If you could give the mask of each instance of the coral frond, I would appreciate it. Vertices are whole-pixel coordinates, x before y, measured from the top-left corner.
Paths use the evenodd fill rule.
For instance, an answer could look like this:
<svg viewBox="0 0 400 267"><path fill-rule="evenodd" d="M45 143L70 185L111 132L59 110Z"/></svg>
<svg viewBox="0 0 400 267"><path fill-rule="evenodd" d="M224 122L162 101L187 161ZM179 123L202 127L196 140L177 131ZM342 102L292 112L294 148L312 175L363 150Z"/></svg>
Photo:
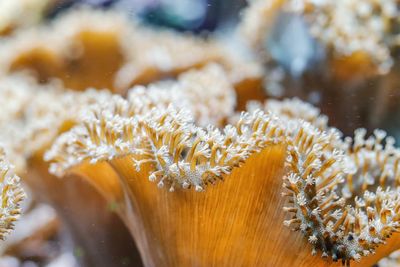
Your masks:
<svg viewBox="0 0 400 267"><path fill-rule="evenodd" d="M80 126L76 127L59 138L51 150L47 152L46 159L56 161L51 166L51 171L59 175L73 166L79 164L85 160L89 160L94 163L100 160L111 160L116 157L132 155L135 163L134 169L140 170L140 163L152 163L155 170L149 176L149 180L157 180L159 186L167 184L172 191L175 185L179 185L183 188L193 187L200 192L208 183L213 183L238 166L253 153L257 152L269 144L276 142L282 135L275 118L258 111L251 113L243 113L236 126L228 125L221 131L213 126L202 128L195 125L189 112L184 109L177 111L171 106L166 109L153 109L143 114L136 114L131 117L123 117L118 114L113 114L105 112L87 117Z"/></svg>

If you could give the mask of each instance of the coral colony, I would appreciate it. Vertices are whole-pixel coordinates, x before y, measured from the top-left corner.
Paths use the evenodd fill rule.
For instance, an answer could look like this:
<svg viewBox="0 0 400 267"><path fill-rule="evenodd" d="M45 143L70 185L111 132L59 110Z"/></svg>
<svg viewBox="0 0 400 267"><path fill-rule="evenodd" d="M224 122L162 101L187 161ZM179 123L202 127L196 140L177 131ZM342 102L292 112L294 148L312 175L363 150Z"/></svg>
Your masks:
<svg viewBox="0 0 400 267"><path fill-rule="evenodd" d="M4 148L0 150L1 187L0 238L4 240L21 212L20 204L25 197L18 177L4 155L16 166L16 173L23 178L29 173L32 157L39 155L41 161L49 166L49 173L62 179L70 170L84 164L113 163L114 159L129 158L131 175L145 172L145 177L161 190L168 190L170 195L192 191L196 194L205 194L218 183L218 190L224 190L223 181L231 178L232 173L253 161L255 156L274 146L283 146L285 153L283 168L281 198L286 201L282 211L287 218L282 222L286 231L294 230L303 235L302 241L311 245L310 254L347 264L360 261L373 254L400 229L400 151L395 145L394 137L387 136L385 131L376 129L371 136L363 129L356 129L354 137L344 136L340 130L328 124L328 117L317 108L297 98L279 100L270 99L248 101L244 111L237 111L239 82L265 75L258 64L252 65L245 60L231 56L218 41L150 29L115 12L81 9L58 18L49 25L18 31L1 44L0 89L0 139ZM283 3L257 0L245 12L244 30L256 43L260 33L265 33L267 23L260 14L272 8L302 14L306 21L316 21L309 30L313 35L336 53L348 55L357 51L364 51L383 73L394 64L389 50L400 42L396 36L388 37L398 23L399 11L394 1L337 1L287 1ZM111 51L120 58L107 66L109 59L103 52ZM108 88L100 91L89 87Z"/></svg>
<svg viewBox="0 0 400 267"><path fill-rule="evenodd" d="M354 141L350 138L342 139L339 130L326 126L326 117L313 107L297 99L265 102L266 111L258 109L240 114L235 125L227 125L221 130L211 125L204 128L197 126L193 117L196 111L188 109L175 110L172 106L154 108L159 103L166 102L162 90L157 97L157 91L149 89L153 101L140 101L140 95L135 100L135 104L116 96L111 102L96 106L84 116L80 125L60 136L46 156L47 160L57 160L51 167L51 171L60 175L67 169L88 160L93 163L103 160L111 160L116 157L131 155L133 160L132 171L139 172L142 163L151 163L153 169L148 176L149 180L156 183L159 188L166 187L170 190L194 188L197 192L206 190L206 186L222 179L243 163L253 154L272 144L283 143L287 145L287 175L283 176L284 196L289 198L289 206L284 208L292 218L283 222L287 226L302 232L314 247L313 253L320 249L325 257L330 256L334 260L358 260L371 253L399 228L398 212L400 208L397 184L400 174L398 168L400 151L393 147L393 138L386 138L386 147L381 144L385 137L385 132L376 129L375 136L365 139L364 129L357 130ZM206 108L209 103L193 102L191 106Z"/></svg>

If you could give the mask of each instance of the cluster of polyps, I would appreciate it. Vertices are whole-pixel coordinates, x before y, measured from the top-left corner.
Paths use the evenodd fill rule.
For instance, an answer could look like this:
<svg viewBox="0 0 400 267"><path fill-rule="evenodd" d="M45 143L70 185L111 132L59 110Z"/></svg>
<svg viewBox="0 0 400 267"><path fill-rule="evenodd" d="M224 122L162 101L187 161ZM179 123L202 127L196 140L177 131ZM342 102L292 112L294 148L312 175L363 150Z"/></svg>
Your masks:
<svg viewBox="0 0 400 267"><path fill-rule="evenodd" d="M217 179L222 179L224 175L229 174L233 168L238 166L253 153L273 142L273 138L280 135L279 130L271 117L260 112L256 112L252 114L244 113L236 126L228 125L221 131L212 126L203 129L189 124L186 120L187 115L171 110L165 114L160 115L154 121L154 117L141 124L146 134L143 153L145 161L150 161L156 165L156 171L151 173L149 179L153 181L158 180L160 188L167 182L170 186L170 191L174 191L174 186L179 183L184 189L194 185L196 191L202 191L208 183L214 184Z"/></svg>
<svg viewBox="0 0 400 267"><path fill-rule="evenodd" d="M263 104L257 103L251 103L249 109L261 108L275 112L285 125L286 142L288 146L288 154L287 163L288 173L284 179L284 185L287 191L283 194L289 198L289 205L284 209L292 216L284 224L296 230L301 230L314 247L314 252L321 249L324 256L330 256L335 260L341 259L346 262L352 259L358 260L363 256L368 255L391 234L398 231L399 226L400 197L398 187L400 180L400 151L394 147L394 138L386 136L385 132L381 130L374 130L374 136L365 139L366 130L360 129L356 131L354 140L348 137L341 141L341 134L337 129L328 127L327 118L320 114L319 110L297 99L288 99L283 101L269 100Z"/></svg>
<svg viewBox="0 0 400 267"><path fill-rule="evenodd" d="M4 151L0 147L0 239L4 239L7 234L13 229L13 224L17 219L21 212L20 203L24 199L25 195L21 187L19 177L14 174L13 168L6 159Z"/></svg>
<svg viewBox="0 0 400 267"><path fill-rule="evenodd" d="M400 227L400 202L399 191L396 187L399 176L399 151L393 147L393 139L387 139L385 149L381 143L385 136L384 132L375 130L375 137L364 140L365 130L356 131L354 143L352 139L346 137L346 142L341 144L339 140L332 142L336 137L329 137L314 129L305 133L306 128L312 129L311 125L301 128L287 141L289 154L287 161L289 172L285 179L285 186L288 190L286 194L289 198L289 206L284 209L293 216L284 223L296 230L301 230L314 247L313 254L318 249L322 250L323 256L330 256L335 260L340 259L344 262L348 262L352 259L360 260L362 256L369 255L393 233L398 231ZM339 148L347 148L347 153Z"/></svg>
<svg viewBox="0 0 400 267"><path fill-rule="evenodd" d="M83 89L90 85L99 87L110 86L124 90L143 78L145 83L154 80L158 80L166 74L177 74L187 69L204 65L210 62L228 61L227 56L216 41L206 40L187 34L178 34L172 31L164 30L156 30L137 24L122 13L115 10L102 11L85 8L79 8L61 15L51 22L40 26L19 31L9 38L5 38L0 45L0 72L6 74L20 70L27 70L43 76L42 78L58 78L75 88L76 83L69 83L71 79L79 78L78 74L69 74L73 67L69 62L80 63L75 67L81 67L85 71L89 71L86 60L90 61L91 54L101 47L102 42L106 43L115 42L115 50L109 53L118 53L114 61L119 61L119 55L121 61L114 71L115 77L110 85L99 85L94 81L87 84ZM95 49L90 49L90 45L97 44ZM47 61L52 67L45 64L39 64ZM31 59L38 64L32 64Z"/></svg>
<svg viewBox="0 0 400 267"><path fill-rule="evenodd" d="M276 114L285 121L292 120L296 121L301 120L308 122L314 126L321 130L328 130L328 118L326 115L322 115L319 109L315 107L308 103L304 102L297 98L289 98L281 101L273 99L266 100L263 104L257 101L249 102L247 106L247 110L251 111L256 109L260 109L266 111Z"/></svg>
<svg viewBox="0 0 400 267"><path fill-rule="evenodd" d="M177 184L186 189L192 185L197 191L201 191L207 183L214 183L224 175L229 173L253 153L275 141L282 133L275 121L275 118L258 111L251 113L243 113L236 126L228 125L221 131L213 126L202 128L195 125L189 112L184 110L176 111L173 107L163 109L153 109L143 114L138 114L128 117L106 111L88 116L84 121L82 125L75 128L61 137L45 157L50 160L54 158L57 162L52 164L51 171L61 175L63 171L88 159L93 163L102 160L111 160L116 157L131 155L136 170L140 171L141 163L152 163L155 170L148 176L151 181L158 181L158 186L163 187L166 183L172 192ZM115 100L121 103L124 103L122 99ZM122 110L118 108L113 110Z"/></svg>
<svg viewBox="0 0 400 267"><path fill-rule="evenodd" d="M137 86L130 90L128 95L128 99L132 107L150 106L167 107L172 102L176 108L182 108L189 109L195 118L196 122L203 127L209 124L221 125L222 121L231 115L234 111L236 101L235 92L225 72L221 66L216 64L210 64L199 70L194 70L186 72L179 76L176 82L161 82L151 85L146 88L142 86Z"/></svg>
<svg viewBox="0 0 400 267"><path fill-rule="evenodd" d="M345 200L338 195L335 190L343 181L345 169L343 166L343 154L340 150L336 150L331 146L330 139L336 137L331 137L315 128L312 125L308 124L293 133L292 137L288 139L288 151L289 155L287 159L288 175L284 178L285 182L284 184L289 192L283 193L289 197L289 206L284 209L292 215L290 220L285 221L285 225L290 226L296 230L300 230L305 234L309 241L314 247L313 253L316 253L317 249L321 249L324 257L330 255L335 260L340 258L346 260L360 258L360 252L357 248L357 240L353 233L349 231L348 225L350 219L348 206L344 209Z"/></svg>
<svg viewBox="0 0 400 267"><path fill-rule="evenodd" d="M112 95L107 91L97 91L93 89L89 89L83 92L76 92L64 89L59 86L53 85L39 85L33 80L24 76L16 75L0 79L0 103L3 108L0 118L0 138L8 157L16 166L17 172L25 168L25 158L30 156L56 138L65 122L72 124L78 120L81 109L85 108L98 101L105 101Z"/></svg>
<svg viewBox="0 0 400 267"><path fill-rule="evenodd" d="M398 187L400 183L400 153L399 149L394 147L394 139L391 137L387 137L385 132L381 130L375 130L374 135L366 139L366 129L359 129L355 131L355 136L354 140L350 138L345 139L343 149L347 151L347 155L352 159L353 171L348 175L346 181L348 182L343 186L342 193L347 198L353 198L361 195L368 191L375 191L379 187L384 190Z"/></svg>

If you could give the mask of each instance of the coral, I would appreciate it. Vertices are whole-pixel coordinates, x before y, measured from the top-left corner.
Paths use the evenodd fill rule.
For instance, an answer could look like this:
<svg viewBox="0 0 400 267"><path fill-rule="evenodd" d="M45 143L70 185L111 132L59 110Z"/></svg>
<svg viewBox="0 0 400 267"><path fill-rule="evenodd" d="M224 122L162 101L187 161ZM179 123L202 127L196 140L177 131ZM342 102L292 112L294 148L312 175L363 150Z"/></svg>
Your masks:
<svg viewBox="0 0 400 267"><path fill-rule="evenodd" d="M303 14L309 23L311 33L329 47L332 47L335 52L342 55L350 55L359 52L365 53L378 65L379 71L384 73L388 71L393 63L391 56L391 49L398 45L399 39L396 30L400 22L398 18L400 14L397 1L364 1L361 5L356 1L339 1L335 2L323 1L319 2L304 0L306 1L289 1L284 9L293 12Z"/></svg>
<svg viewBox="0 0 400 267"><path fill-rule="evenodd" d="M156 118L140 118L149 113L154 116L163 109L167 108L171 103L180 109L187 109L191 115L186 116L194 116L198 124L206 126L208 124L220 124L233 113L235 94L222 68L216 65L210 65L198 71L192 71L182 74L176 82L163 82L151 85L146 88L138 86L133 88L128 94L128 100L126 101L119 97L115 96L112 102L108 101L93 108L94 112L90 113L84 118L85 128L78 127L72 131L74 136L65 137L66 139L70 138L87 146L83 147L76 146L75 156L66 156L63 169L75 164L73 159L79 158L80 162L90 157L93 162L99 160L112 159L116 154L120 156L127 154L134 148L136 143L141 144L145 140L137 139L143 132L152 130L152 120L158 121ZM200 142L200 135L205 138L212 133L222 137L221 133L212 127L207 129L208 133L186 121L186 125L182 122L175 125L171 117L171 125L166 126L165 133L173 131L172 129L168 130L167 127L179 127L174 130L184 131L177 137L176 144L181 144L180 150L174 157L177 164L181 161L184 166L189 162L179 159L190 149L182 145L190 140ZM200 189L203 185L203 180L207 181L212 179L206 179L206 174L196 175L205 177L184 184L186 186L191 184ZM226 154L242 153L247 156L239 147L230 147L231 151ZM52 165L52 170L60 175L60 166ZM199 155L200 158L204 157L212 147L204 147L203 156ZM226 132L234 135L237 130L227 127ZM160 138L167 142L170 134ZM216 146L214 153L223 154ZM139 120L146 125L140 125L141 129L137 128ZM48 152L46 157L50 159L52 153L60 152ZM155 152L146 151L145 155L150 155ZM115 126L109 120L114 117ZM162 150L166 147L158 147L157 150ZM163 111L166 117L169 111ZM117 129L123 126L123 132ZM61 144L57 151L65 146ZM120 147L115 151L114 146ZM212 159L219 163L219 159ZM206 141L202 140L203 147ZM223 145L228 146L228 141ZM198 160L195 156L194 163ZM97 147L101 142L101 148ZM176 117L181 118L182 114ZM101 114L97 110L102 110ZM106 136L106 140L101 139ZM232 166L236 164L230 162ZM169 184L173 184L173 180ZM179 184L183 184L182 180Z"/></svg>
<svg viewBox="0 0 400 267"><path fill-rule="evenodd" d="M25 197L25 194L20 184L20 178L14 174L13 167L7 160L3 149L0 147L0 190L1 194L0 221L0 239L5 239L6 235L8 235L14 227L14 223L18 218L21 212L21 208L20 206L22 201Z"/></svg>
<svg viewBox="0 0 400 267"><path fill-rule="evenodd" d="M272 27L275 18L277 13L280 9L285 4L286 0L280 0L268 1L257 0L249 2L249 6L243 12L243 19L239 29L249 43L255 47L259 48L260 44L263 42L264 36Z"/></svg>
<svg viewBox="0 0 400 267"><path fill-rule="evenodd" d="M399 174L398 169L400 160L398 149L394 148L394 140L391 136L384 140L386 133L381 130L375 130L375 136L365 139L366 129L360 129L356 131L354 141L349 136L343 140L339 139L341 135L336 129L328 127L327 118L316 108L295 98L281 101L273 100L267 100L263 106L259 103L250 104L248 109L262 108L276 113L287 123L290 134L287 140L289 155L286 162L288 170L284 185L289 192L290 205L284 209L294 216L284 223L296 230L301 230L314 247L313 254L319 249L323 251L323 256L330 256L335 260L342 259L345 263L352 259L357 260L372 253L377 246L385 241L392 233L397 232L400 225L397 214L399 194L397 187ZM382 142L386 142L386 146L382 146ZM300 123L298 119L305 121Z"/></svg>
<svg viewBox="0 0 400 267"><path fill-rule="evenodd" d="M35 202L50 204L55 209L63 224L63 230L62 237L68 236L67 242L59 242L62 250L66 247L72 254L72 246L84 249L84 254L79 258L79 262L88 266L112 266L116 259L124 258L133 262L139 262L136 249L131 238L128 234L123 234L126 230L117 215L108 208L109 203L91 186L81 179L58 179L48 173L48 164L43 161L43 153L59 134L71 128L79 119L81 111L98 102L104 102L111 98L111 93L107 91L98 91L91 89L80 92L65 89L57 82L46 84L38 84L34 78L21 75L14 75L0 79L0 104L4 106L0 123L0 139L4 144L6 150L10 156L10 160L17 165L16 171L24 184L28 187ZM54 237L46 237L41 230L30 229L31 225L26 219L20 219L20 226L11 241L21 234L26 233L30 230L34 232L16 244L11 244L4 253L16 256L23 262L27 254L31 257L35 257L35 262L47 262L55 257L56 251L50 251L49 255L44 255L43 250L49 251L48 246L53 250L54 239L47 243L46 238L53 239ZM70 217L70 210L74 210L82 214ZM29 216L29 210L24 209L24 215ZM37 218L33 221L37 223L41 220ZM100 252L105 257L98 257ZM46 234L49 229L43 229ZM7 246L7 242L1 245Z"/></svg>
<svg viewBox="0 0 400 267"><path fill-rule="evenodd" d="M234 168L239 167L252 156L275 144L285 144L287 148L286 174L283 178L283 185L286 190L283 194L289 201L283 211L292 216L283 224L296 230L300 230L314 247L313 252L322 251L322 257L331 257L334 261L341 260L346 263L369 255L393 233L399 228L397 212L398 192L395 185L392 189L388 187L381 188L375 185L380 181L381 186L397 172L398 161L392 158L393 150L393 142L388 139L386 149L382 151L381 142L385 134L377 130L375 139L365 142L359 130L356 135L354 148L347 148L352 141L348 137L343 142L339 130L327 126L327 119L311 106L297 99L278 101L266 101L264 108L270 112L276 112L277 115L269 115L255 108L251 113L243 113L237 120L236 125L227 125L222 132L211 125L205 129L194 125L189 112L177 111L171 107L146 110L146 112L121 112L130 105L127 101L116 97L114 111L94 112L85 118L81 124L59 138L46 155L46 159L53 161L50 170L54 173L61 175L70 168L88 161L94 164L100 161L113 161L119 158L129 157L132 162L132 169L139 173L142 165L151 166L148 179L157 183L159 187L168 187L170 191L175 191L177 187L184 189L194 187L196 191L203 191L207 185L229 176ZM382 164L377 170L361 154L375 159ZM376 179L371 179L370 175L377 175ZM364 143L369 144L360 150ZM372 191L366 191L369 185ZM358 191L353 195L347 193Z"/></svg>
<svg viewBox="0 0 400 267"><path fill-rule="evenodd" d="M67 169L79 164L88 159L93 163L103 160L110 160L128 155L135 155L139 159L134 159L136 171L140 171L140 164L150 161L154 166L155 171L148 176L151 181L158 181L158 186L163 187L166 183L172 192L176 184L185 189L192 186L198 191L202 191L206 184L213 183L230 172L252 154L260 150L267 145L276 142L275 138L279 137L280 130L275 122L275 118L258 111L251 114L243 113L236 126L227 125L222 132L212 126L203 129L194 125L189 112L177 111L171 107L165 109L153 109L144 114L137 114L127 118L117 113L112 114L107 112L96 113L83 119L83 126L78 126L60 137L51 150L46 153L46 160L57 160L50 166L51 172L61 175ZM122 99L116 99L120 103L127 105ZM117 111L122 109L116 107Z"/></svg>
<svg viewBox="0 0 400 267"><path fill-rule="evenodd" d="M394 146L395 142L393 137L386 137L386 132L378 129L374 130L374 135L366 138L366 129L356 129L354 139L350 138L346 138L343 147L347 154L352 160L352 173L347 176L347 183L342 189L343 195L347 198L353 198L356 196L369 195L368 191L374 191L379 190L394 189L399 186L400 178L400 153L399 149ZM359 205L367 205L360 202Z"/></svg>
<svg viewBox="0 0 400 267"><path fill-rule="evenodd" d="M364 1L361 5L356 1L312 1L306 0L270 1L259 0L250 2L250 6L245 10L241 30L252 45L259 48L273 25L275 17L285 12L302 16L307 23L311 35L320 41L328 50L333 51L332 55L346 62L339 65L346 68L346 65L353 66L353 71L361 65L374 64L379 73L387 73L393 65L393 59L391 53L399 44L399 37L396 31L399 24L399 9L396 1ZM363 71L368 70L365 65Z"/></svg>
<svg viewBox="0 0 400 267"><path fill-rule="evenodd" d="M81 109L91 105L98 101L103 101L109 98L111 94L107 91L97 91L90 89L84 92L77 92L66 90L56 83L45 85L39 85L31 78L19 75L4 78L0 80L0 92L3 111L0 120L0 136L4 146L12 161L16 165L18 173L25 169L26 159L37 151L46 147L56 138L59 133L68 129L78 119Z"/></svg>
<svg viewBox="0 0 400 267"><path fill-rule="evenodd" d="M110 134L115 136L105 142L104 147L98 150L95 145L89 145L88 149L94 149L98 151L102 151L107 154L99 156L100 159L112 158L115 153L112 147L118 142L134 142L128 139L132 136L137 137L132 133L128 133L125 131L138 131L136 119L145 115L152 110L157 110L152 113L160 112L166 109L171 103L180 109L185 109L189 112L188 116L194 116L196 123L205 126L209 124L220 124L233 113L235 94L222 68L217 65L210 65L200 70L195 70L182 74L177 81L162 82L150 85L146 88L142 86L133 87L128 93L127 101L120 96L113 96L112 100L106 99L102 101L98 99L97 104L87 110L87 114L82 115L81 121L85 121L85 126L82 130L79 126L74 130L77 135L89 134L89 137L97 138L96 135L100 134L100 138ZM113 121L117 124L124 123L116 128L106 121L114 117ZM122 144L118 145L128 151L133 144ZM71 157L65 162L69 167L73 160ZM81 161L90 155L81 155L79 157ZM124 132L117 130L121 126L125 127ZM207 91L207 96L214 95L211 99L203 94ZM92 151L91 155L98 154L98 152ZM104 126L111 127L107 129L102 127ZM62 149L63 145L59 145L62 147L55 150ZM96 125L98 122L103 126Z"/></svg>
<svg viewBox="0 0 400 267"><path fill-rule="evenodd" d="M3 42L0 49L1 57L2 72L6 73L24 70L33 72L40 82L47 82L53 78L61 79L65 87L80 90L90 87L105 88L117 90L122 93L131 86L137 84L145 84L164 77L173 76L193 67L200 67L210 62L229 61L218 44L213 41L208 41L189 35L180 35L170 31L157 31L147 28L129 20L126 16L116 11L105 11L83 8L66 13L50 24L18 32Z"/></svg>
<svg viewBox="0 0 400 267"><path fill-rule="evenodd" d="M32 73L40 83L47 83L57 78L63 82L64 87L76 90L83 90L89 87L104 88L123 94L131 87L139 84L144 85L166 78L173 78L188 70L203 67L210 63L218 63L222 65L231 83L249 91L253 90L254 84L261 83L262 67L256 62L251 62L233 51L226 51L225 46L221 41L214 38L206 39L193 36L189 34L180 34L166 30L157 30L149 28L129 19L123 14L114 10L106 11L79 8L62 15L50 23L31 29L20 31L9 37L4 39L0 46L0 73L6 74L23 71Z"/></svg>
<svg viewBox="0 0 400 267"><path fill-rule="evenodd" d="M291 99L285 99L281 101L274 99L270 99L266 100L263 104L259 102L255 101L251 101L247 103L247 110L251 111L258 109L271 112L280 116L284 121L299 120L303 120L311 124L321 130L325 130L325 131L329 129L328 122L328 116L321 114L320 110L312 105L297 98L293 98Z"/></svg>
<svg viewBox="0 0 400 267"><path fill-rule="evenodd" d="M400 194L400 150L395 147L394 139L381 130L375 130L373 136L366 138L366 129L356 130L354 138L346 137L337 129L328 125L328 118L317 108L296 98L280 100L264 99L261 77L265 74L259 62L247 61L241 56L233 57L234 52L225 50L222 40L197 38L191 35L147 28L114 11L78 9L36 29L24 30L6 39L0 46L1 69L0 86L0 140L5 143L0 151L0 160L3 213L0 217L0 239L7 235L21 211L19 205L24 196L17 177L5 159L4 152L17 167L16 171L33 190L39 200L51 203L76 232L74 238L87 230L92 220L102 220L99 228L93 232L109 237L118 230L107 231L122 221L134 238L146 266L307 266L328 264L323 260L310 254L320 254L329 260L360 266L373 263L392 250L400 247L400 239L391 236L399 231ZM368 1L356 6L354 1L339 1L337 5L322 1L260 1L253 2L245 13L243 27L258 50L276 16L284 12L297 13L311 32L328 50L328 56L344 59L345 65L373 63L380 73L387 71L392 65L391 50L399 43L393 29L397 24L397 8L392 1ZM115 203L115 214L95 209L108 203ZM91 247L90 254L99 254L94 241L83 237L82 242ZM279 82L283 79L277 69L277 76L264 79L269 84ZM88 88L93 87L107 87L120 95ZM94 262L107 266L109 259L98 257ZM76 211L74 218L64 210L66 204ZM130 236L125 235L111 240L127 240ZM265 102L249 102L252 98Z"/></svg>
<svg viewBox="0 0 400 267"><path fill-rule="evenodd" d="M213 41L207 41L188 35L182 36L170 31L154 31L144 28L137 28L132 41L128 43L130 50L130 55L128 60L124 66L118 71L115 83L118 88L125 88L137 84L146 84L161 78L174 76L189 69L201 67L210 62L222 62L224 59L224 55L219 45Z"/></svg>
<svg viewBox="0 0 400 267"><path fill-rule="evenodd" d="M221 66L214 64L210 64L198 70L191 70L180 75L176 81L167 81L150 84L147 88L142 86L134 86L128 93L128 100L131 106L136 108L147 105L149 106L166 107L172 103L179 109L185 108L191 111L197 123L203 126L210 124L217 125L221 125L227 118L233 114L236 101L235 92L227 74Z"/></svg>
<svg viewBox="0 0 400 267"><path fill-rule="evenodd" d="M4 40L1 49L2 72L31 71L42 84L54 78L61 79L66 87L78 90L83 90L89 87L108 88L112 89L114 76L128 56L123 46L131 30L130 24L125 17L115 12L93 11L86 9L80 9L62 16L51 23L30 29L20 31Z"/></svg>
<svg viewBox="0 0 400 267"><path fill-rule="evenodd" d="M302 231L314 247L323 250L323 256L330 256L335 260L341 259L345 262L353 259L357 261L373 252L376 247L385 242L388 237L399 229L399 193L396 182L398 178L398 150L393 148L393 142L391 138L387 139L387 145L384 149L381 144L386 133L376 130L375 137L364 140L365 130L357 130L353 146L348 145L353 142L350 138L346 138L346 142L349 152L345 153L336 150L328 149L334 157L328 157L325 153L326 148L332 143L326 137L317 132L314 138L300 130L293 142L289 142L289 156L287 160L290 171L286 178L285 186L292 192L291 199L292 206L285 209L294 214L292 219L284 223L288 225L295 225L295 229ZM346 162L345 167L335 166L340 161Z"/></svg>

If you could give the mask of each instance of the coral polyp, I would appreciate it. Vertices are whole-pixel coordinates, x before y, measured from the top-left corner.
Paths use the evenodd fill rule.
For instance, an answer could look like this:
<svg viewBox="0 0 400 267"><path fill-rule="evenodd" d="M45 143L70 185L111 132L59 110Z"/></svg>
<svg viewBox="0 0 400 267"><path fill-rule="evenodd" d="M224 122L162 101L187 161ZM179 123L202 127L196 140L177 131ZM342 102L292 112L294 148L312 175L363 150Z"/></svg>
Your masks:
<svg viewBox="0 0 400 267"><path fill-rule="evenodd" d="M359 261L362 256L369 255L392 234L398 231L400 226L400 218L398 214L400 207L399 199L400 195L396 183L398 175L397 170L399 166L398 151L394 149L392 139L387 139L387 146L385 150L381 144L385 135L383 131L375 131L375 137L364 140L365 130L361 129L356 132L354 145L348 147L349 153L332 152L342 161L346 162L347 168L338 168L334 166L339 161L334 158L327 158L323 148L329 146L329 142L318 140L308 140L309 136L302 133L297 134L291 147L288 162L290 173L286 178L286 187L290 192L290 202L294 205L285 209L293 214L293 219L285 222L289 225L294 225L295 229L303 232L314 247L314 253L317 248L323 251L323 256L330 256L335 260L342 259L345 263L352 259ZM346 145L353 142L349 137Z"/></svg>

